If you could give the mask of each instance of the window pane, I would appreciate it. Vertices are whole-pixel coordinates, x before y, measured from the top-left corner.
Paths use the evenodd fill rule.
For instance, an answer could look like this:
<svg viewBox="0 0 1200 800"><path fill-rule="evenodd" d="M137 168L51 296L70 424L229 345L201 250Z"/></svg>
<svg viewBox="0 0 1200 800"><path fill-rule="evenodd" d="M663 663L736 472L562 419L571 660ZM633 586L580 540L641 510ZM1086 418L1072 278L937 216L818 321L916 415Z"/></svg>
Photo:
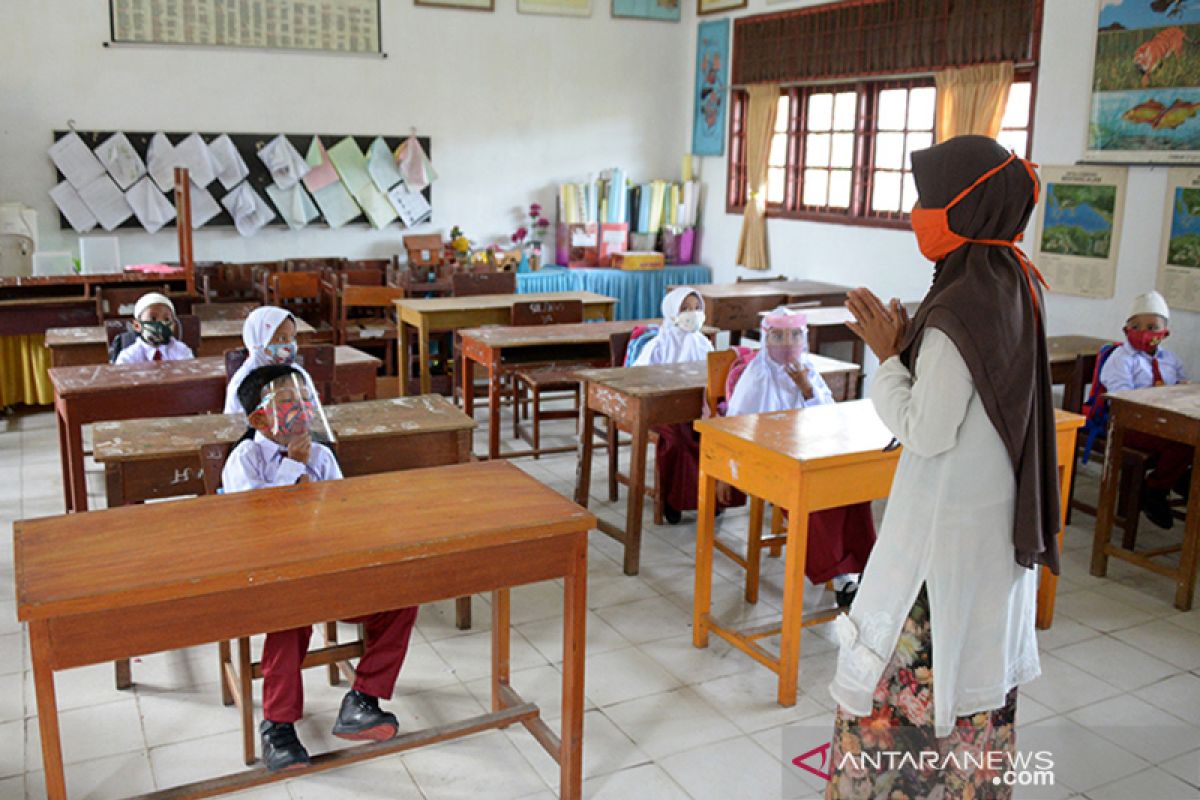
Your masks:
<svg viewBox="0 0 1200 800"><path fill-rule="evenodd" d="M773 167L768 169L767 192L767 202L774 204L782 203L784 198L785 176L786 170L781 168L775 168Z"/></svg>
<svg viewBox="0 0 1200 800"><path fill-rule="evenodd" d="M838 93L835 100L833 120L833 128L836 130L851 131L855 129L857 106L857 92L850 91Z"/></svg>
<svg viewBox="0 0 1200 800"><path fill-rule="evenodd" d="M1005 149L1015 152L1019 157L1027 157L1027 145L1028 133L1023 130L1013 130L1009 131L1002 131L996 139Z"/></svg>
<svg viewBox="0 0 1200 800"><path fill-rule="evenodd" d="M853 165L854 143L854 133L839 133L832 136L831 165L835 167L844 167L848 168Z"/></svg>
<svg viewBox="0 0 1200 800"><path fill-rule="evenodd" d="M1028 128L1028 120L1031 88L1029 82L1012 84L1001 124L1001 128Z"/></svg>
<svg viewBox="0 0 1200 800"><path fill-rule="evenodd" d="M824 206L827 200L828 174L827 170L809 169L804 171L803 204L815 206Z"/></svg>
<svg viewBox="0 0 1200 800"><path fill-rule="evenodd" d="M774 131L778 132L786 132L789 126L789 120L790 98L786 93L780 96L777 106L777 112Z"/></svg>
<svg viewBox="0 0 1200 800"><path fill-rule="evenodd" d="M873 185L871 206L873 211L881 212L894 211L899 211L901 202L901 174L897 172L889 172L875 171Z"/></svg>
<svg viewBox="0 0 1200 800"><path fill-rule="evenodd" d="M907 137L905 153L903 163L904 169L911 169L912 162L910 157L914 151L924 149L933 145L933 138L932 133L909 133Z"/></svg>
<svg viewBox="0 0 1200 800"><path fill-rule="evenodd" d="M933 130L935 111L936 91L935 87L919 87L911 90L909 97L908 120L908 128L916 130Z"/></svg>
<svg viewBox="0 0 1200 800"><path fill-rule="evenodd" d="M894 169L898 170L904 167L904 145L905 135L901 133L878 133L875 138L875 155L874 166L877 168Z"/></svg>
<svg viewBox="0 0 1200 800"><path fill-rule="evenodd" d="M805 166L828 166L830 162L830 134L809 134L806 141Z"/></svg>
<svg viewBox="0 0 1200 800"><path fill-rule="evenodd" d="M844 209L849 207L850 203L852 174L850 170L835 170L830 173L829 195L828 205L832 208Z"/></svg>
<svg viewBox="0 0 1200 800"><path fill-rule="evenodd" d="M903 179L902 212L910 213L917 200L917 192L914 179L910 173L905 173Z"/></svg>
<svg viewBox="0 0 1200 800"><path fill-rule="evenodd" d="M888 89L880 91L877 118L877 127L881 130L900 130L904 128L906 109L906 99L907 89Z"/></svg>
<svg viewBox="0 0 1200 800"><path fill-rule="evenodd" d="M786 132L782 133L777 133L772 136L768 162L770 166L774 166L781 167L786 166L788 138Z"/></svg>
<svg viewBox="0 0 1200 800"><path fill-rule="evenodd" d="M831 93L810 94L808 103L807 130L830 130L832 121L833 97Z"/></svg>

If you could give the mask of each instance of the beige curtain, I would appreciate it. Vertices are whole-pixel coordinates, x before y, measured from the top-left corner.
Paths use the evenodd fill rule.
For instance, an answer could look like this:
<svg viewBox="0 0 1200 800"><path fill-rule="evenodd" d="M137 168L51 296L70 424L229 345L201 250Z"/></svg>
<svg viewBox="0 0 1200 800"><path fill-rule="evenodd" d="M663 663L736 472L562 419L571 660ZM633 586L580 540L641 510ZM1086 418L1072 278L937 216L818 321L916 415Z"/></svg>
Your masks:
<svg viewBox="0 0 1200 800"><path fill-rule="evenodd" d="M975 134L995 138L999 133L1010 87L1013 81L1014 68L1010 61L940 71L935 76L937 91L935 132L938 143L959 135Z"/></svg>
<svg viewBox="0 0 1200 800"><path fill-rule="evenodd" d="M769 149L775 126L780 90L779 84L755 84L748 87L748 104L746 122L746 155L747 198L737 252L737 264L750 269L765 270L769 268L765 215Z"/></svg>

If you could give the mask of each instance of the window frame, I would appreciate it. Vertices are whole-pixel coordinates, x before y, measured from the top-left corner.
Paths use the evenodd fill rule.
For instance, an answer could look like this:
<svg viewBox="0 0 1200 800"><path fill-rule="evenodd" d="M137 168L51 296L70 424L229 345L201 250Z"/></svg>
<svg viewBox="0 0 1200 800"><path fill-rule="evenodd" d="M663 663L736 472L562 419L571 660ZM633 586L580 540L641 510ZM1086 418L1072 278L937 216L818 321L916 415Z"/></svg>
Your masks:
<svg viewBox="0 0 1200 800"><path fill-rule="evenodd" d="M910 214L906 212L875 212L870 210L877 113L880 92L886 89L934 86L934 75L927 74L911 77L792 85L780 89L790 97L789 110L787 161L783 203L768 203L765 210L768 218L801 220L893 229L908 229ZM805 108L812 93L845 91L853 88L858 94L850 206L844 211L802 205ZM726 213L744 214L747 195L745 152L745 119L748 97L746 91L734 88L731 93L726 189ZM1015 70L1014 82L1030 83L1026 152L1018 155L1029 158L1033 142L1037 93L1037 67Z"/></svg>

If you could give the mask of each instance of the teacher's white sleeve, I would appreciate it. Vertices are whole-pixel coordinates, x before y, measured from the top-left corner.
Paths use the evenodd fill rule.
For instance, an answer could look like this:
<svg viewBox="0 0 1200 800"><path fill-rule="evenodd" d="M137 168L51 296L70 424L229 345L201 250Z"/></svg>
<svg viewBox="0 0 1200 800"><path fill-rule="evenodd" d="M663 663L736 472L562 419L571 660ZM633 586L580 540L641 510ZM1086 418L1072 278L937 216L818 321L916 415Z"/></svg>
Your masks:
<svg viewBox="0 0 1200 800"><path fill-rule="evenodd" d="M922 457L931 458L949 450L955 445L959 428L965 417L975 389L968 368L951 339L939 329L927 328L923 335L916 361L915 378L897 356L889 358L877 371L872 382L870 397L879 416L905 448Z"/></svg>

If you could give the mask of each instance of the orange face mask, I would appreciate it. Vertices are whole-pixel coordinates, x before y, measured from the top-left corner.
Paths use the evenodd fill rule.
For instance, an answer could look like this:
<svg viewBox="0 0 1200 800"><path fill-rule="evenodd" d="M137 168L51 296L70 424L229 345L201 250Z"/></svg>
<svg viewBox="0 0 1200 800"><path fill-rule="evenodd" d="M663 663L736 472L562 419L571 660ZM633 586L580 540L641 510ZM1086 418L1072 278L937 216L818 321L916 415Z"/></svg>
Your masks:
<svg viewBox="0 0 1200 800"><path fill-rule="evenodd" d="M936 263L965 244L977 244L1006 247L1012 250L1021 265L1030 289L1030 294L1036 312L1038 305L1037 294L1034 284L1034 279L1048 289L1045 279L1016 243L1022 239L1021 234L1012 240L972 239L959 235L949 228L948 211L977 187L1019 158L1013 153L1002 163L982 175L942 208L914 208L911 212L911 224L918 241L918 245L923 255ZM1025 159L1019 159L1028 172L1033 183L1034 203L1038 198L1038 183L1033 164Z"/></svg>

